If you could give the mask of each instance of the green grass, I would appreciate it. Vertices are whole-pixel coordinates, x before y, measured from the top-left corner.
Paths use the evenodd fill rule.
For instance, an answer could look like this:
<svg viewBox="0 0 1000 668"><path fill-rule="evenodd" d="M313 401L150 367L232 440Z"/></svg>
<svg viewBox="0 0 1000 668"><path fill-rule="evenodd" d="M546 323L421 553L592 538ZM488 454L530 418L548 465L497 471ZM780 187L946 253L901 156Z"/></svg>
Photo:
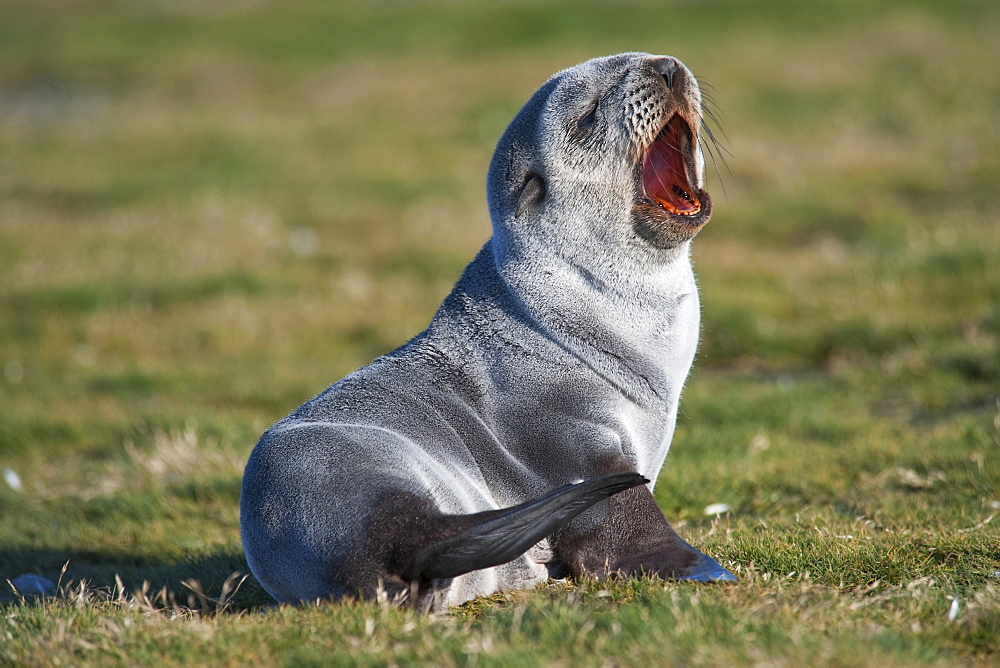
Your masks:
<svg viewBox="0 0 1000 668"><path fill-rule="evenodd" d="M34 572L62 582L60 596L40 602L6 596L0 606L0 666L107 663L555 665L673 664L992 665L1000 659L1000 136L997 123L1000 8L994 2L361 3L17 2L0 6L0 469L18 473L19 490L0 480L0 579ZM739 585L717 587L647 581L556 583L532 592L500 593L435 617L372 602L275 609L254 579L227 580L248 570L239 546L237 506L242 465L259 432L329 383L418 333L489 231L483 184L493 144L518 107L550 73L587 58L626 49L676 54L713 87L732 156L708 180L717 213L694 244L704 314L699 356L683 397L677 435L657 487L658 500L681 534L740 575ZM714 502L732 508L720 518L703 513Z"/></svg>

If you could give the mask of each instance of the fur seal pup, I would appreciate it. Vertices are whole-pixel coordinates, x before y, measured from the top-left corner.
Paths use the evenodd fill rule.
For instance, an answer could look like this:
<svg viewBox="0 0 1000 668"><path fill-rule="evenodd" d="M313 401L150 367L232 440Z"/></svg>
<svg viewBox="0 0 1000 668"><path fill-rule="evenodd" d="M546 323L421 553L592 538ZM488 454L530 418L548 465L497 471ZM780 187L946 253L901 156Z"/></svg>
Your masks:
<svg viewBox="0 0 1000 668"><path fill-rule="evenodd" d="M253 451L244 474L241 498L241 534L249 568L277 601L294 602L350 595L415 595L418 606L438 609L501 589L531 587L556 573L573 575L650 574L697 581L736 580L732 574L677 536L656 504L650 491L671 442L681 390L696 351L700 307L689 255L689 242L711 216L711 200L702 188L701 99L694 75L675 58L628 53L588 61L552 76L520 110L498 143L488 174L488 197L494 234L470 264L425 331L400 348L339 381L266 431Z"/></svg>

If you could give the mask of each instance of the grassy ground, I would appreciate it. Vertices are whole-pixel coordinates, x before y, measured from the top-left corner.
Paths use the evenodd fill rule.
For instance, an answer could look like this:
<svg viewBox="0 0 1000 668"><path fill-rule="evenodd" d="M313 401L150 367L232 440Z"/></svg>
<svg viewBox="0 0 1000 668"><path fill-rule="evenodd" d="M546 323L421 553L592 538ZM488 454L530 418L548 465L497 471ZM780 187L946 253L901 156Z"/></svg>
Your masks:
<svg viewBox="0 0 1000 668"><path fill-rule="evenodd" d="M514 665L735 663L867 665L996 663L1000 658L1000 150L999 5L989 2L455 3L7 2L0 5L0 474L0 579L33 572L62 581L62 594L41 604L0 604L0 664L221 663ZM704 305L701 352L683 398L678 434L657 488L659 502L682 534L740 575L739 585L718 587L643 581L565 584L477 601L435 618L371 603L274 610L251 577L234 592L230 573L247 571L239 543L237 506L241 466L259 432L330 382L418 332L489 231L482 185L493 144L517 108L551 72L590 57L626 49L675 54L714 87L732 156L709 181L717 212L694 246ZM718 518L703 514L715 502L732 509Z"/></svg>

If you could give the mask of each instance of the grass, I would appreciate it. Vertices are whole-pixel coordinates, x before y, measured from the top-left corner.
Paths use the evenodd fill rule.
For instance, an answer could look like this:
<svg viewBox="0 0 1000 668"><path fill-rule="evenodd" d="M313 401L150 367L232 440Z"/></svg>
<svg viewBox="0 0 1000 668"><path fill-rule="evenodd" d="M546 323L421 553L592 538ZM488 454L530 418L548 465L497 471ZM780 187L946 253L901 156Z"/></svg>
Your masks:
<svg viewBox="0 0 1000 668"><path fill-rule="evenodd" d="M65 3L6 2L0 10L0 470L16 473L18 486L0 480L0 579L33 572L61 582L60 595L40 601L0 593L0 665L199 663L526 665L683 664L990 665L1000 657L1000 190L997 7L988 1L844 3L418 3L131 3L79 0ZM555 583L535 591L500 593L435 617L372 602L275 609L248 573L239 543L237 506L242 465L259 432L320 389L418 332L489 232L483 185L492 146L517 108L550 73L592 56L624 50L670 52L714 86L731 154L709 182L717 213L694 244L704 315L699 356L683 397L677 435L657 487L658 500L681 534L740 575L739 585L722 587L644 581ZM714 502L731 507L719 518L703 513Z"/></svg>

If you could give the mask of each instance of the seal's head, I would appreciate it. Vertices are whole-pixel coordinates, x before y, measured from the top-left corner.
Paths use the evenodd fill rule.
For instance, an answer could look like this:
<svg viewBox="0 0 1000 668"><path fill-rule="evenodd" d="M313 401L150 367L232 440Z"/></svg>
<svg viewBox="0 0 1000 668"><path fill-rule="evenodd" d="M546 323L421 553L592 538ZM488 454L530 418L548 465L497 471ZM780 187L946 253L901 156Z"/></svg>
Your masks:
<svg viewBox="0 0 1000 668"><path fill-rule="evenodd" d="M516 116L498 144L489 172L488 191L495 238L504 253L520 255L525 245L537 247L541 235L547 248L558 247L561 254L608 252L629 248L655 252L676 248L692 238L710 218L712 204L703 187L704 162L701 146L701 97L696 80L689 70L675 58L641 53L628 53L591 60L554 75L541 87Z"/></svg>

